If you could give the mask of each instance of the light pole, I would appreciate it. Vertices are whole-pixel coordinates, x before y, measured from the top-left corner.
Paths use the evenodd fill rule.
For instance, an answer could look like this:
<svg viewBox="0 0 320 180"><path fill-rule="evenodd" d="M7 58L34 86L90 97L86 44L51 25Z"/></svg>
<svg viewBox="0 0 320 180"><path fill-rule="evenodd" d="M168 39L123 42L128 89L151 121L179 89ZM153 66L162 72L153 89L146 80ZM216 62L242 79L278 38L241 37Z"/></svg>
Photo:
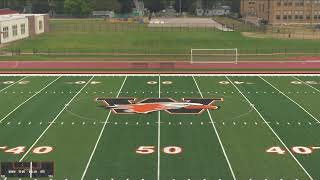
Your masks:
<svg viewBox="0 0 320 180"><path fill-rule="evenodd" d="M182 2L181 1L183 0L180 0L180 15L182 15Z"/></svg>

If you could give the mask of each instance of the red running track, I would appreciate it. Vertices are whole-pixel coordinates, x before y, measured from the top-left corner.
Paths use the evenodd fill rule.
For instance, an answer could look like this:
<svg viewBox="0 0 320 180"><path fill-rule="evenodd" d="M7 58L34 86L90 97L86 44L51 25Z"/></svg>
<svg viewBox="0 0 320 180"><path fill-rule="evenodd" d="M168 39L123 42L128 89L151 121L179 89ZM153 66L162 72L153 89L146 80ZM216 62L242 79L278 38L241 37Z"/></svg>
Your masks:
<svg viewBox="0 0 320 180"><path fill-rule="evenodd" d="M109 62L93 61L89 62L77 61L63 61L65 62L57 61L0 61L0 69L13 70L17 70L21 69L26 70L30 69L35 70L54 70L61 69L59 70L68 69L80 70L82 69L87 70L104 69L108 70L117 69L126 69L130 70L135 69L177 69L177 70L190 69L199 70L204 69L209 70L207 69L217 70L221 69L228 70L248 70L252 69L273 70L282 69L286 70L295 69L301 69L305 70L309 69L316 70L316 72L318 68L320 73L320 62L241 62L237 64L231 63L221 63L191 64L187 62L164 63L156 62L145 63L117 62Z"/></svg>

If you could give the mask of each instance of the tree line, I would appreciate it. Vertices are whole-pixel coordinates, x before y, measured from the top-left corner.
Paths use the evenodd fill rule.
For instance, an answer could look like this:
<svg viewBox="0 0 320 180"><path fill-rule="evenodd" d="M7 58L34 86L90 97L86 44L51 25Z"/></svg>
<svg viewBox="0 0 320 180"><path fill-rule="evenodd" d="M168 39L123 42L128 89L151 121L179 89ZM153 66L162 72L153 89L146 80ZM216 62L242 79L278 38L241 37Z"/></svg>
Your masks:
<svg viewBox="0 0 320 180"><path fill-rule="evenodd" d="M59 14L87 15L88 15L94 10L112 10L118 13L127 13L131 12L134 5L133 0L0 0L0 8L9 8L17 10L20 12L24 11L27 7L31 7L33 13L47 13L51 10ZM145 7L152 12L157 12L171 5L178 11L181 9L183 12L187 12L194 13L198 5L199 5L198 0L143 0ZM201 0L201 6L204 8L209 8L213 7L216 3L226 4L231 6L233 11L236 12L239 10L240 0Z"/></svg>

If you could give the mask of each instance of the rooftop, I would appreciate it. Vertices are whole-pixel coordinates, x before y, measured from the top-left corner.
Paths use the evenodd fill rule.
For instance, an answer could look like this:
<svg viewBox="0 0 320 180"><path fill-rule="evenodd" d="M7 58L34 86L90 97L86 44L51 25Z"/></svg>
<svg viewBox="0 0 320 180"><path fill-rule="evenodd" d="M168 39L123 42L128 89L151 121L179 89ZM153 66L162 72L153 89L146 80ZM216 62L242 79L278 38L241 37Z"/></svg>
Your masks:
<svg viewBox="0 0 320 180"><path fill-rule="evenodd" d="M7 15L14 14L18 14L18 12L10 9L0 9L0 15Z"/></svg>

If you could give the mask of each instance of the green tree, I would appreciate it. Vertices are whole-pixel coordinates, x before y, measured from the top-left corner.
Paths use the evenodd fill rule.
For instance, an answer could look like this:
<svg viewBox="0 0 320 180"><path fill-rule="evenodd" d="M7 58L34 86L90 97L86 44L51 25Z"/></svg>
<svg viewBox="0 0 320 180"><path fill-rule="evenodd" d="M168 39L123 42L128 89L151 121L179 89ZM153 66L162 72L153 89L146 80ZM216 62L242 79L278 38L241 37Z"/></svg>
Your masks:
<svg viewBox="0 0 320 180"><path fill-rule="evenodd" d="M94 2L95 10L112 10L116 12L119 12L121 8L121 5L118 0L95 0Z"/></svg>
<svg viewBox="0 0 320 180"><path fill-rule="evenodd" d="M93 10L93 4L91 0L65 0L64 5L64 9L73 16L79 16L83 17L84 16L88 16Z"/></svg>

